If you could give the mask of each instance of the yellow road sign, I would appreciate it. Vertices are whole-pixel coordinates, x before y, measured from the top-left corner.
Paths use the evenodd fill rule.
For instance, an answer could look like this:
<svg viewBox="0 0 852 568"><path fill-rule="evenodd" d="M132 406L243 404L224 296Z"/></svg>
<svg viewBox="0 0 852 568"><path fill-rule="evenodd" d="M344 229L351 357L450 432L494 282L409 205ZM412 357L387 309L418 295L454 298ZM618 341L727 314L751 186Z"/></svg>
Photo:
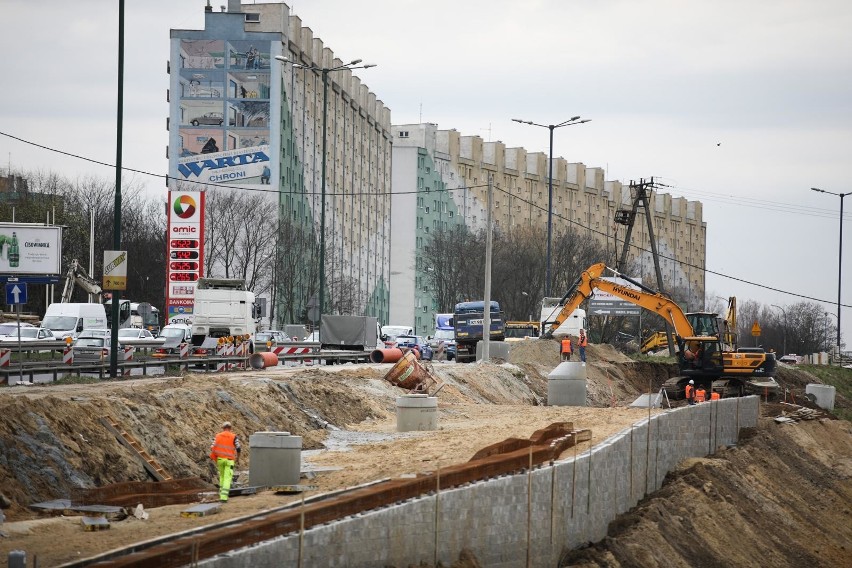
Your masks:
<svg viewBox="0 0 852 568"><path fill-rule="evenodd" d="M751 329L751 334L756 337L760 336L761 334L761 329L756 319Z"/></svg>

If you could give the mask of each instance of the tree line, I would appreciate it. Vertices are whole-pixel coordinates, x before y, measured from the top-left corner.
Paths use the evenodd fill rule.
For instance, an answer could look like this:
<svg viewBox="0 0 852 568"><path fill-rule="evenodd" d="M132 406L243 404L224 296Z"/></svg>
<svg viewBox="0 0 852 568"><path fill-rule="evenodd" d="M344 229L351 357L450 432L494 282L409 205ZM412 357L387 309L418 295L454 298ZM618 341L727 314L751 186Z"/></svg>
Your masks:
<svg viewBox="0 0 852 568"><path fill-rule="evenodd" d="M204 274L211 277L242 278L257 295L270 295L269 321L309 323L307 306L316 299L319 277L319 236L315 228L302 226L271 212L269 198L247 191L212 188L206 194ZM114 181L90 176L70 179L51 172L33 171L22 173L30 190L0 202L0 220L28 223L50 223L63 226L61 277L74 258L87 268L89 255L90 217L94 215L94 279L100 281L104 251L113 249ZM128 288L121 296L163 308L165 302L166 236L167 204L163 196L146 196L141 184L132 179L122 187L121 249L128 251ZM546 228L525 227L494 231L492 257L492 299L500 302L507 320L538 320L545 289L546 261ZM800 302L779 308L747 299L738 306L738 333L740 346L757 344L782 352L803 354L831 349L836 335L836 321L819 302ZM458 226L432 232L424 248L424 280L435 299L435 312L450 312L458 301L483 299L486 233ZM582 271L598 261L615 266L614 252L590 236L570 228L553 234L551 253L552 296L562 297L568 291ZM356 281L343 273L343 253L332 234L326 250L326 312L359 314L367 302ZM642 318L589 316L589 332L594 341L607 343L642 337L664 327L663 319L645 311ZM664 291L683 307L697 305L724 315L724 307L714 293L708 293L709 303L690 297L691 290L676 287ZM47 300L43 285L32 287L26 311L40 315L45 312ZM759 322L762 336L754 338L750 331L754 320ZM77 289L71 301L87 302L86 293ZM52 301L59 301L64 278L54 288ZM653 274L643 274L644 282L657 289Z"/></svg>

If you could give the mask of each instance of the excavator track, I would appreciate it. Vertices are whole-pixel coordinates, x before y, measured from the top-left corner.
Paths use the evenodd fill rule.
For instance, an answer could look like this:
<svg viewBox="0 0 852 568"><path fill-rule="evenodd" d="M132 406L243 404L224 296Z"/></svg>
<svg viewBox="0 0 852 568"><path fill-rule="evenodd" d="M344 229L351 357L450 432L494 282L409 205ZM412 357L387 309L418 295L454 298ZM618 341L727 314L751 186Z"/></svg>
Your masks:
<svg viewBox="0 0 852 568"><path fill-rule="evenodd" d="M677 400L685 398L685 387L689 377L672 377L663 383L662 387L670 400Z"/></svg>

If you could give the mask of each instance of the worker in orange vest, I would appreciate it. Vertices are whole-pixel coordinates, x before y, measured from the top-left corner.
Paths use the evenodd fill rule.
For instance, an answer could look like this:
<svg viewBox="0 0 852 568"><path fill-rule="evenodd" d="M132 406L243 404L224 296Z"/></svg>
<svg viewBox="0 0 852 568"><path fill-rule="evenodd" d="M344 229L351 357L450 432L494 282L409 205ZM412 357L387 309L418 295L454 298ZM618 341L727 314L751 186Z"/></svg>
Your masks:
<svg viewBox="0 0 852 568"><path fill-rule="evenodd" d="M685 392L686 398L688 405L695 405L695 393L694 380L690 379L686 387Z"/></svg>
<svg viewBox="0 0 852 568"><path fill-rule="evenodd" d="M716 392L717 391L712 391L710 397L710 399L711 401L720 400L720 393Z"/></svg>
<svg viewBox="0 0 852 568"><path fill-rule="evenodd" d="M572 352L572 348L571 341L569 337L564 337L561 341L561 353L562 361L570 361L571 356Z"/></svg>
<svg viewBox="0 0 852 568"><path fill-rule="evenodd" d="M586 361L586 346L588 345L588 341L587 336L585 330L581 328L579 331L578 343L580 360L585 363Z"/></svg>
<svg viewBox="0 0 852 568"><path fill-rule="evenodd" d="M232 426L230 422L225 422L222 426L222 432L217 434L211 447L210 458L216 463L219 475L219 492L220 502L227 502L232 481L234 467L238 462L241 449L241 445L237 435L232 432Z"/></svg>
<svg viewBox="0 0 852 568"><path fill-rule="evenodd" d="M696 389L695 394L695 399L696 403L702 403L706 401L706 392L703 386L700 386Z"/></svg>

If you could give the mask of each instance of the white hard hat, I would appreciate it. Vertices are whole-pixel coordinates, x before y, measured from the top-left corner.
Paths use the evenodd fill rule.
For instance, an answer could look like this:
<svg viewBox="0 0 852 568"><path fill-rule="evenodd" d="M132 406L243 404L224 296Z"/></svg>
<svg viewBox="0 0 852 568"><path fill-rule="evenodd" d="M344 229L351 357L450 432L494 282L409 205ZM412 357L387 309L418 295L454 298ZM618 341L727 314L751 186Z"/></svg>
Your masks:
<svg viewBox="0 0 852 568"><path fill-rule="evenodd" d="M228 421L227 421L223 423L222 427L223 429L227 428L231 428L232 426L232 424Z"/></svg>
<svg viewBox="0 0 852 568"><path fill-rule="evenodd" d="M694 385L694 380L689 380L689 384L691 385Z"/></svg>

